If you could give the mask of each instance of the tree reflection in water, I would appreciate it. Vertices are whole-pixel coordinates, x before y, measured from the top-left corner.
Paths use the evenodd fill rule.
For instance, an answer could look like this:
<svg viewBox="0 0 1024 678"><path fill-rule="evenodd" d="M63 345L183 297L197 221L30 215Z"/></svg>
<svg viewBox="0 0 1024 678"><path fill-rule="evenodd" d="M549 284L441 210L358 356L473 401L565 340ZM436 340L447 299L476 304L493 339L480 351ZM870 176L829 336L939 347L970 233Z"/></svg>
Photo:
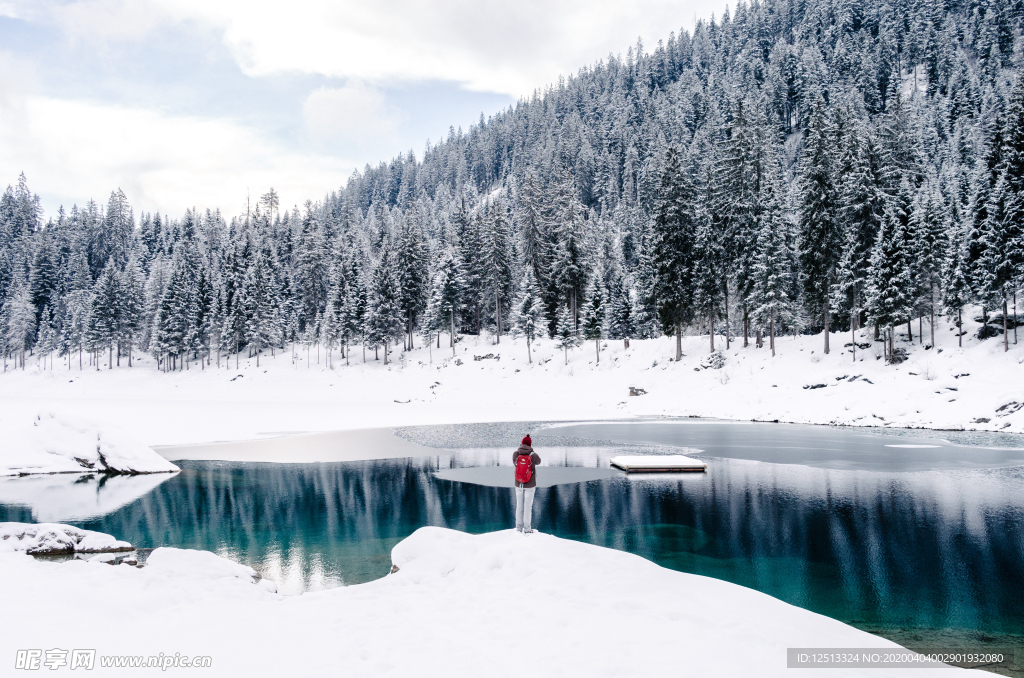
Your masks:
<svg viewBox="0 0 1024 678"><path fill-rule="evenodd" d="M719 578L754 588L794 604L870 629L963 629L989 633L1021 633L1024 618L1024 468L906 473L834 470L711 458L707 475L651 478L619 477L537 490L534 525L560 536L633 552L670 568ZM109 515L74 523L143 545L208 549L256 567L288 593L363 582L383 576L390 568L390 550L397 542L423 525L439 525L475 533L511 527L513 510L511 490L438 479L431 472L453 466L508 463L497 451L478 451L465 455L327 464L279 464L181 462L184 471ZM605 452L551 451L546 463L593 466L605 463ZM29 520L23 506L0 505L2 520Z"/></svg>

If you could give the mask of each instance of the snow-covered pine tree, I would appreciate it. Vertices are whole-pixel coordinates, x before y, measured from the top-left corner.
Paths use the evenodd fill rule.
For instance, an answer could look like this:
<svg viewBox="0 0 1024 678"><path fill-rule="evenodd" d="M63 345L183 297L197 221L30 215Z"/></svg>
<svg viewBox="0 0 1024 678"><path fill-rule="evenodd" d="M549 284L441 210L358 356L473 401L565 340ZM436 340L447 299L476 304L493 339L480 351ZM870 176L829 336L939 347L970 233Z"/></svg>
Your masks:
<svg viewBox="0 0 1024 678"><path fill-rule="evenodd" d="M275 345L280 335L279 300L273 272L265 254L261 251L257 251L243 281L243 298L246 315L245 334L246 341L255 348L257 367L259 367L260 353L264 347Z"/></svg>
<svg viewBox="0 0 1024 678"><path fill-rule="evenodd" d="M448 247L440 252L439 258L435 266L434 277L432 281L430 304L433 308L438 324L439 332L442 327L448 329L450 337L450 345L454 358L457 320L461 310L465 282L456 261L457 255L453 247Z"/></svg>
<svg viewBox="0 0 1024 678"><path fill-rule="evenodd" d="M126 353L129 360L129 366L132 366L132 351L137 341L143 323L145 307L145 286L143 274L137 259L131 254L125 267L119 274L118 286L120 290L119 318L118 329L116 339L119 355Z"/></svg>
<svg viewBox="0 0 1024 678"><path fill-rule="evenodd" d="M800 166L798 215L799 235L798 241L803 300L810 316L821 319L824 335L824 353L829 354L830 310L829 298L842 243L836 216L835 178L833 174L834 152L832 137L827 120L824 100L820 97L815 100L806 134L805 146Z"/></svg>
<svg viewBox="0 0 1024 678"><path fill-rule="evenodd" d="M580 299L583 295L587 281L586 258L584 239L584 209L577 198L575 181L568 167L562 166L559 170L550 199L550 209L548 217L555 240L552 261L552 271L554 275L554 282L562 299L568 306L574 329L578 328Z"/></svg>
<svg viewBox="0 0 1024 678"><path fill-rule="evenodd" d="M973 293L971 286L966 238L963 226L956 229L949 239L948 247L943 266L942 295L942 303L947 316L956 321L958 344L962 348L963 325L962 320L963 307L971 301Z"/></svg>
<svg viewBox="0 0 1024 678"><path fill-rule="evenodd" d="M38 325L38 331L35 343L35 349L38 356L42 359L43 367L45 370L47 357L51 357L51 370L52 368L52 354L57 346L58 339L56 329L54 326L54 316L48 305L43 308Z"/></svg>
<svg viewBox="0 0 1024 678"><path fill-rule="evenodd" d="M373 271L371 299L369 311L368 332L371 345L383 345L385 366L389 362L388 351L390 342L402 333L403 323L399 284L395 270L395 255L392 249L393 245L386 239L381 248L380 259Z"/></svg>
<svg viewBox="0 0 1024 678"><path fill-rule="evenodd" d="M91 322L88 331L88 341L97 351L104 347L108 349L108 369L112 369L114 362L113 349L121 331L121 294L120 275L112 258L104 268L95 285L90 316ZM96 368L99 369L99 361Z"/></svg>
<svg viewBox="0 0 1024 678"><path fill-rule="evenodd" d="M692 181L676 146L670 146L666 154L653 220L652 256L655 273L655 292L662 329L668 335L676 335L676 361L682 357L681 338L683 327L692 320L694 313L693 294L695 223L694 217Z"/></svg>
<svg viewBox="0 0 1024 678"><path fill-rule="evenodd" d="M606 293L603 283L603 276L598 272L591 276L585 295L585 301L582 309L580 322L583 338L595 341L596 363L600 363L600 342L604 337L606 314Z"/></svg>
<svg viewBox="0 0 1024 678"><path fill-rule="evenodd" d="M541 290L538 285L532 267L528 266L525 270L519 288L519 292L512 319L515 328L525 337L528 351L528 363L532 363L531 345L540 333L543 322L544 308Z"/></svg>
<svg viewBox="0 0 1024 678"><path fill-rule="evenodd" d="M568 358L568 349L577 347L580 342L579 336L576 331L570 308L567 305L562 307L558 315L558 320L557 329L555 337L557 341L556 347L563 349L565 356L565 363L567 366Z"/></svg>
<svg viewBox="0 0 1024 678"><path fill-rule="evenodd" d="M759 227L751 276L751 291L747 301L753 318L760 326L768 330L772 355L775 356L775 340L777 321L789 321L792 309L788 289L790 282L790 254L787 239L788 226L785 215L780 172L777 168L774 172L765 175L765 185L759 193L758 223Z"/></svg>
<svg viewBox="0 0 1024 678"><path fill-rule="evenodd" d="M935 347L934 324L934 314L935 299L941 278L944 256L948 248L946 240L949 222L945 215L947 210L940 190L937 177L932 177L922 185L915 199L911 216L910 231L916 264L917 280L920 296L919 306L927 308L930 315L931 346ZM922 330L919 325L919 338L923 344Z"/></svg>
<svg viewBox="0 0 1024 678"><path fill-rule="evenodd" d="M25 369L25 353L32 347L36 334L36 314L31 298L31 292L27 281L22 276L14 280L5 300L0 316L2 323L4 347L4 355L14 355L16 364L20 360L21 368Z"/></svg>
<svg viewBox="0 0 1024 678"><path fill-rule="evenodd" d="M699 202L696 207L695 221L697 222L695 240L693 248L694 261L693 268L694 294L694 309L697 317L707 321L710 340L710 351L714 352L715 323L722 313L724 300L723 291L725 260L721 240L710 217Z"/></svg>
<svg viewBox="0 0 1024 678"><path fill-rule="evenodd" d="M504 205L499 198L490 207L486 224L485 255L487 260L486 273L486 287L494 310L495 332L495 343L500 343L500 337L508 322L507 318L512 302L514 290L513 276L514 256Z"/></svg>
<svg viewBox="0 0 1024 678"><path fill-rule="evenodd" d="M630 289L621 268L616 267L611 274L609 279L606 320L607 334L610 339L621 339L624 343L624 348L628 349L630 338L636 335L633 320L633 306L630 294Z"/></svg>
<svg viewBox="0 0 1024 678"><path fill-rule="evenodd" d="M906 218L897 200L893 199L888 202L876 245L871 257L867 289L867 309L870 317L878 326L888 328L888 355L890 361L894 359L894 329L896 325L909 321L913 306L913 277L910 246L907 241Z"/></svg>
<svg viewBox="0 0 1024 678"><path fill-rule="evenodd" d="M411 209L409 214L400 220L400 224L395 261L399 286L399 305L403 315L408 349L413 348L413 338L415 326L426 305L429 292L429 277L427 257L428 252L423 240L422 228L415 213Z"/></svg>

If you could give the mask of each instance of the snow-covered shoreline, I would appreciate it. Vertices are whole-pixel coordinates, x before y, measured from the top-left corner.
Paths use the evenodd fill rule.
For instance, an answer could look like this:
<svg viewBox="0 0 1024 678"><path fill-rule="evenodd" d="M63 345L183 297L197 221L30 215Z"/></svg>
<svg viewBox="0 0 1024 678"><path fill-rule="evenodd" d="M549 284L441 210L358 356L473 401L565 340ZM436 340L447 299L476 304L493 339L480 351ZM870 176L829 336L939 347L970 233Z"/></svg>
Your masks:
<svg viewBox="0 0 1024 678"><path fill-rule="evenodd" d="M708 336L684 338L684 359L675 363L673 339L634 340L628 350L619 342L606 341L597 365L592 342L570 352L568 365L552 340L534 345L533 362L528 364L525 341L504 337L495 345L491 337L463 337L456 345L456 358L446 346L393 352L389 366L355 350L348 366L335 351L331 368L324 352L298 350L294 360L290 350L259 362L222 358L221 367L192 364L187 372L159 373L152 359L143 355L133 367L93 370L29 368L0 374L0 421L30 420L40 412L53 412L119 428L150 447L273 438L293 434L385 427L499 421L557 421L667 417L692 417L876 427L1024 432L1024 342L1004 353L1001 339L976 340L977 323L968 323L962 349L949 322L937 321L935 348L927 349L916 342L898 344L909 351L906 363L887 366L867 330L857 339L872 345L851 358L848 333L832 335L832 354L822 355L822 335L776 338L777 355L734 341L720 370L700 367L709 350ZM644 389L645 395L630 397L630 386Z"/></svg>
<svg viewBox="0 0 1024 678"><path fill-rule="evenodd" d="M144 569L85 561L41 562L19 553L0 553L0 576L8 609L20 612L0 617L0 633L5 651L17 648L92 648L100 655L158 655L212 656L212 676L288 675L300 660L304 676L336 675L342 664L346 675L497 676L522 674L528 664L537 675L660 675L669 667L685 668L687 676L785 675L787 647L900 647L894 643L747 588L714 579L668 570L632 554L541 534L523 535L510 530L474 535L426 526L398 544L393 551L394 574L369 583L294 596L277 595L271 582L258 582L251 569L206 552L164 548L153 551ZM901 676L898 669L847 669L846 675ZM516 648L526 642L527 662L515 660ZM254 642L253 630L257 630L271 642ZM119 672L98 665L97 675Z"/></svg>
<svg viewBox="0 0 1024 678"><path fill-rule="evenodd" d="M45 412L33 415L15 410L13 414L8 412L0 416L4 434L0 440L0 476L22 476L44 474L76 474L129 475L176 472L178 468L132 436L119 429L113 417L103 417L101 425L66 413Z"/></svg>

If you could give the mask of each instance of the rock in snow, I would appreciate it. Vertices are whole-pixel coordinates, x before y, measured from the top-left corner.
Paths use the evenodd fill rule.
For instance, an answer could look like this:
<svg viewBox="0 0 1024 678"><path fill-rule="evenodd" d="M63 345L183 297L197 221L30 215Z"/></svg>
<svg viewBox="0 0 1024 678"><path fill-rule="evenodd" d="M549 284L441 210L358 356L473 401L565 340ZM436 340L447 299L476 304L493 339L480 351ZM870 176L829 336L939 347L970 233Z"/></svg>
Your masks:
<svg viewBox="0 0 1024 678"><path fill-rule="evenodd" d="M70 473L132 474L173 472L180 469L149 448L113 426L100 426L68 416L45 413L31 418L3 417L0 421L4 434L0 440L0 475Z"/></svg>
<svg viewBox="0 0 1024 678"><path fill-rule="evenodd" d="M130 543L118 540L108 534L86 530L67 525L50 523L32 524L7 522L0 524L0 552L23 551L29 554L102 553L134 550Z"/></svg>
<svg viewBox="0 0 1024 678"><path fill-rule="evenodd" d="M666 569L635 555L537 533L525 535L509 530L476 535L426 526L398 544L392 551L393 574L369 583L291 596L275 595L270 584L252 585L251 570L209 553L162 548L154 551L143 569L79 561L63 563L39 562L19 554L0 554L0 595L13 614L0 615L0 635L6 647L96 648L98 655L155 655L161 652L213 657L211 676L297 675L308 676L589 676L787 676L786 647L852 647L897 648L896 644L736 584ZM844 669L841 675L904 676L906 670ZM914 677L948 676L957 669L918 669ZM123 669L103 669L97 660L95 675L123 675Z"/></svg>

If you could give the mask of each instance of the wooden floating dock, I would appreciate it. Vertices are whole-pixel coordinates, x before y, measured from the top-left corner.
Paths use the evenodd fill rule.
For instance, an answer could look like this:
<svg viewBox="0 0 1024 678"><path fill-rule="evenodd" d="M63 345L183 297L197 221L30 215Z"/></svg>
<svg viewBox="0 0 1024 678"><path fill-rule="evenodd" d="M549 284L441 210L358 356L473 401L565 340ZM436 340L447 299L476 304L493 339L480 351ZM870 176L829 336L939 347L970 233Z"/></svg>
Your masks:
<svg viewBox="0 0 1024 678"><path fill-rule="evenodd" d="M628 473L664 473L687 472L706 472L707 464L698 460L681 455L646 455L644 456L615 456L610 461L611 465Z"/></svg>

